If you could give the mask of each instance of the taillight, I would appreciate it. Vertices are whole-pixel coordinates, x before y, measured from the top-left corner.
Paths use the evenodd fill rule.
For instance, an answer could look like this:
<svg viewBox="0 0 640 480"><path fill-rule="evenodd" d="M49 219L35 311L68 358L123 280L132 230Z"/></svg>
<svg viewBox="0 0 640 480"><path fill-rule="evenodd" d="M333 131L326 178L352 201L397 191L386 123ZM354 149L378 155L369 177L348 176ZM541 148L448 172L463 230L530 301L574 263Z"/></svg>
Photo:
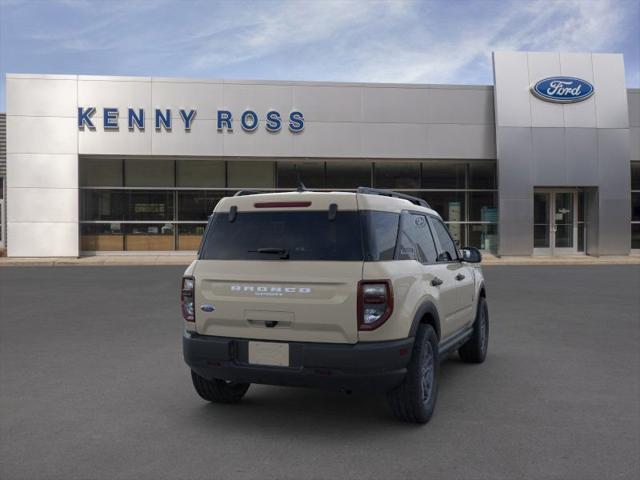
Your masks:
<svg viewBox="0 0 640 480"><path fill-rule="evenodd" d="M195 286L195 279L192 277L183 277L182 281L181 294L181 305L182 313L184 320L194 322L195 320L194 294Z"/></svg>
<svg viewBox="0 0 640 480"><path fill-rule="evenodd" d="M367 280L358 282L358 330L374 330L384 323L391 315L393 310L393 292L390 280Z"/></svg>

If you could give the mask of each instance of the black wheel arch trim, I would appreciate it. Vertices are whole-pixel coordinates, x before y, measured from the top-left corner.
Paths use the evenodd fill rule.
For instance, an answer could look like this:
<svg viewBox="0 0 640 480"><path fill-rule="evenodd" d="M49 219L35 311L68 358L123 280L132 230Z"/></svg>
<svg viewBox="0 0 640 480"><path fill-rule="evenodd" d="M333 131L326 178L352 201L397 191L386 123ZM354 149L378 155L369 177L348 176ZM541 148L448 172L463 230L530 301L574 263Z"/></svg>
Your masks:
<svg viewBox="0 0 640 480"><path fill-rule="evenodd" d="M422 319L428 314L432 317L433 321L433 326L436 332L438 339L442 338L441 337L441 330L439 314L437 309L435 305L432 301L424 301L421 305L416 312L413 319L409 335L409 337L415 337L418 327L422 323Z"/></svg>
<svg viewBox="0 0 640 480"><path fill-rule="evenodd" d="M482 281L479 286L478 291L479 296L485 298L486 300L487 294L487 293L484 281ZM482 294L484 291L484 295Z"/></svg>

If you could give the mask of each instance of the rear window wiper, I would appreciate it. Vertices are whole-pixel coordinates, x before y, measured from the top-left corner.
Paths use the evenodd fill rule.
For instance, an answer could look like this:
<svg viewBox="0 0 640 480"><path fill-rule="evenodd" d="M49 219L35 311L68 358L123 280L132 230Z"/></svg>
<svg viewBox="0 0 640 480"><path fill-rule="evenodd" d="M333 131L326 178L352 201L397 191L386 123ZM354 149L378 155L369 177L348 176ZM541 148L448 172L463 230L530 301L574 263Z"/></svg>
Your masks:
<svg viewBox="0 0 640 480"><path fill-rule="evenodd" d="M256 250L250 250L247 252L253 253L276 254L280 255L280 259L289 259L289 253L287 249L283 248L276 248L269 247L265 248L259 248Z"/></svg>

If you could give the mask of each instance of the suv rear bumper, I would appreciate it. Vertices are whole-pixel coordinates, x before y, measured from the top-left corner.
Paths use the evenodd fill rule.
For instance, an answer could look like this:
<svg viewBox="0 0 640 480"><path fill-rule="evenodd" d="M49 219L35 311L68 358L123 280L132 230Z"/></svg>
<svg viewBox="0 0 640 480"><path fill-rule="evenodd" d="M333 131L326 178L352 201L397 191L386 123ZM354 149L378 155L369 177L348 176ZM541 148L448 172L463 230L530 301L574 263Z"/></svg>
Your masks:
<svg viewBox="0 0 640 480"><path fill-rule="evenodd" d="M217 378L238 382L290 386L303 386L360 391L385 392L399 385L404 378L411 354L414 338L390 341L349 344L340 344L289 342L290 367L278 367L248 364L248 339L243 339L202 335L185 331L183 338L183 351L185 361L194 372L207 379Z"/></svg>

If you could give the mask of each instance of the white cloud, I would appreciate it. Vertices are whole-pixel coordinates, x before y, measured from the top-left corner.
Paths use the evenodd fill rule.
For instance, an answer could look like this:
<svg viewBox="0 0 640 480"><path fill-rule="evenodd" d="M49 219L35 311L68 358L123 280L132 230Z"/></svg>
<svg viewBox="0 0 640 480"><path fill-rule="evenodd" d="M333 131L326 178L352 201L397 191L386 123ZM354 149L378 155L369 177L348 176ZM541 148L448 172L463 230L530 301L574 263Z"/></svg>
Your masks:
<svg viewBox="0 0 640 480"><path fill-rule="evenodd" d="M11 23L22 20L24 27L15 30L27 40L37 44L32 54L64 57L66 66L71 57L81 53L106 69L100 73L134 73L168 75L358 81L422 83L491 83L490 52L496 50L586 51L619 50L624 47L619 38L628 38L630 29L638 29L628 17L638 13L640 0L532 0L460 2L443 0L424 2L408 0L344 0L252 1L216 2L194 0L187 2L141 0L100 2L61 0L57 2L57 18L38 18L40 29L30 21L41 11L39 2L17 4L1 0L4 12L11 12ZM638 60L625 51L638 77ZM640 56L637 43L629 51ZM11 41L19 44L21 39L12 34ZM8 25L0 17L0 27ZM82 64L74 71L84 71Z"/></svg>
<svg viewBox="0 0 640 480"><path fill-rule="evenodd" d="M428 40L429 25L412 27L424 30L422 35L425 41L418 45L405 45L400 41L381 41L374 45L364 45L357 52L358 63L351 73L357 78L375 82L475 83L476 78L461 78L461 72L470 68L475 62L484 61L489 65L491 50L594 51L609 47L617 37L625 12L609 1L568 0L561 2L538 1L532 2L519 2L504 4L494 20L470 18L449 36L434 42Z"/></svg>
<svg viewBox="0 0 640 480"><path fill-rule="evenodd" d="M382 1L376 2L342 1L320 2L290 2L283 4L259 3L246 11L226 18L224 35L215 31L201 32L193 38L203 42L191 53L190 66L197 71L215 70L249 62L261 62L270 56L285 53L297 56L308 46L314 53L313 59L300 57L298 71L308 72L317 79L328 79L379 82L434 83L462 83L489 82L490 52L494 50L587 51L610 48L618 36L626 11L609 0L569 0L561 1L538 0L530 2L489 2L475 4L486 8L468 12L460 8L461 4ZM486 68L475 73L472 67L482 61ZM448 6L460 15L454 19L448 18ZM318 65L309 64L318 60L324 63ZM220 44L220 37L226 38L224 44Z"/></svg>
<svg viewBox="0 0 640 480"><path fill-rule="evenodd" d="M316 44L321 46L326 42L336 41L336 37L350 34L352 29L365 27L370 28L383 18L401 18L405 13L408 3L402 0L353 1L349 0L331 0L325 1L291 2L282 3L262 2L255 3L246 11L238 11L226 19L224 34L217 30L195 33L193 40L200 40L212 37L192 55L192 65L198 69L213 68L264 57L276 53L305 45ZM224 42L220 42L220 37L224 37Z"/></svg>

